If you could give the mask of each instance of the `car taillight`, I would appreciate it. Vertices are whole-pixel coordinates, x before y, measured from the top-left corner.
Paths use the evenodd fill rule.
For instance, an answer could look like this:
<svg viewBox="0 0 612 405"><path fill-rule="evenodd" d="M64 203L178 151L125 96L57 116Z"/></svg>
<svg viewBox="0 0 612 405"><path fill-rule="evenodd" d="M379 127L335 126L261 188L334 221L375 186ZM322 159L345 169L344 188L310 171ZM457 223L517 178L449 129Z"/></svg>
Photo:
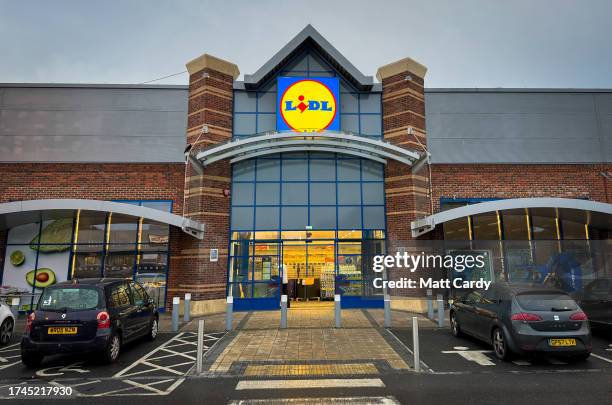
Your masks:
<svg viewBox="0 0 612 405"><path fill-rule="evenodd" d="M26 332L30 332L32 328L32 324L35 319L35 314L36 313L32 312L27 316L26 321L25 330Z"/></svg>
<svg viewBox="0 0 612 405"><path fill-rule="evenodd" d="M581 311L571 315L569 319L575 321L587 321L588 319L587 315L583 312Z"/></svg>
<svg viewBox="0 0 612 405"><path fill-rule="evenodd" d="M98 325L98 329L106 329L110 327L110 317L108 313L109 312L103 311L98 313L97 318Z"/></svg>
<svg viewBox="0 0 612 405"><path fill-rule="evenodd" d="M537 321L541 321L542 319L539 315L528 313L516 313L511 316L511 320L520 321L530 322Z"/></svg>

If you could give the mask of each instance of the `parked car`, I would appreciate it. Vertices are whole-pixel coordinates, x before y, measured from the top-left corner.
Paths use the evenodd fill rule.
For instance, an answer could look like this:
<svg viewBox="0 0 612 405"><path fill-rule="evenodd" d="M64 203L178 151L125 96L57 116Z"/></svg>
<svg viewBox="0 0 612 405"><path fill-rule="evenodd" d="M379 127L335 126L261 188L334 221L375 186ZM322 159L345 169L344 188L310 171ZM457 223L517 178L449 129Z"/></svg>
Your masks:
<svg viewBox="0 0 612 405"><path fill-rule="evenodd" d="M13 314L10 308L6 303L2 302L0 305L0 345L7 345L11 341L14 329L15 321Z"/></svg>
<svg viewBox="0 0 612 405"><path fill-rule="evenodd" d="M612 280L603 278L591 281L585 288L578 301L580 306L587 315L592 327L596 327L610 331L612 328Z"/></svg>
<svg viewBox="0 0 612 405"><path fill-rule="evenodd" d="M21 356L23 364L31 368L41 363L44 356L60 353L89 352L99 352L106 362L113 362L118 359L122 344L145 336L152 341L158 335L158 312L154 302L139 283L123 279L103 279L85 279L62 282L46 288L39 299L36 309L27 316L26 329L21 342Z"/></svg>
<svg viewBox="0 0 612 405"><path fill-rule="evenodd" d="M492 345L496 356L503 360L509 360L513 354L530 355L539 353L563 356L576 360L585 359L589 356L592 348L590 327L586 315L568 294L560 290L543 287L512 285L504 283L491 284L489 290L477 290L469 293L451 305L450 314L451 331L455 337L465 333Z"/></svg>

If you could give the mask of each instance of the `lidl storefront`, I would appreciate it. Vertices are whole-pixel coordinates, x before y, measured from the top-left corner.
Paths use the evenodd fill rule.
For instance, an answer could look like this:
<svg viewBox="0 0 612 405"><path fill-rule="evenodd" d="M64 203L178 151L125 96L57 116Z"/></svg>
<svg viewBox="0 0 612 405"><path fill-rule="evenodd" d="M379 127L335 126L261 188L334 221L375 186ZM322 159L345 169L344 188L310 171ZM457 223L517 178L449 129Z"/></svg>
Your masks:
<svg viewBox="0 0 612 405"><path fill-rule="evenodd" d="M28 306L44 286L74 277L127 277L142 281L163 308L175 297L191 294L193 313L223 312L227 297L233 297L235 310L277 309L285 288L293 308L305 305L325 305L339 293L343 307L382 307L384 291L373 284L372 256L403 251L487 252L489 279L546 281L574 293L610 276L609 246L612 212L608 190L612 171L611 128L606 121L612 112L612 91L552 89L426 89L426 67L408 57L379 67L375 78L362 73L311 26L307 26L253 73L240 77L236 64L205 54L187 63L188 86L114 85L0 85L0 254L4 297L21 295ZM392 306L422 312L426 289L415 289L394 295Z"/></svg>

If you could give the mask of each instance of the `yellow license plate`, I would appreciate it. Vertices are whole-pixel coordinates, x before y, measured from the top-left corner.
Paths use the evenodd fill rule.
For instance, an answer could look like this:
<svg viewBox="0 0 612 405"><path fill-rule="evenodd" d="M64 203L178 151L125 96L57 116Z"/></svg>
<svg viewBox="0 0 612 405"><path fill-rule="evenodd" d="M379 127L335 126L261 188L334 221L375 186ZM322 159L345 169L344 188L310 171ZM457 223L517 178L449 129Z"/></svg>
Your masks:
<svg viewBox="0 0 612 405"><path fill-rule="evenodd" d="M72 335L77 333L77 327L49 327L48 330L48 334L51 335Z"/></svg>
<svg viewBox="0 0 612 405"><path fill-rule="evenodd" d="M576 346L576 340L574 339L550 339L549 341L549 345L552 346Z"/></svg>

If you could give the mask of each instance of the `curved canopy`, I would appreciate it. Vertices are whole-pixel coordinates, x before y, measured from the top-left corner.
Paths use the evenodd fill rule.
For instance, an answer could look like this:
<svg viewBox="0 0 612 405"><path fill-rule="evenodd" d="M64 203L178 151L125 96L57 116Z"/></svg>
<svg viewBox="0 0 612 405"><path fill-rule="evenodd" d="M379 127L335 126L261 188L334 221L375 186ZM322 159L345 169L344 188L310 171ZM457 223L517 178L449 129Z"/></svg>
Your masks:
<svg viewBox="0 0 612 405"><path fill-rule="evenodd" d="M360 157L386 164L387 159L392 159L410 166L422 157L419 153L396 146L378 139L374 139L347 133L326 131L314 133L276 132L231 141L212 148L200 151L195 158L205 166L224 159L229 159L233 163L255 157L283 152L316 151L338 153Z"/></svg>
<svg viewBox="0 0 612 405"><path fill-rule="evenodd" d="M0 204L0 229L7 229L22 224L39 221L44 212L44 218L58 218L79 210L88 211L109 212L138 217L163 223L181 228L185 232L199 239L203 239L204 224L187 218L170 213L150 208L123 203L98 200L76 199L42 199L11 202Z"/></svg>
<svg viewBox="0 0 612 405"><path fill-rule="evenodd" d="M416 220L411 223L412 236L416 237L426 233L434 229L438 225L456 219L474 215L506 210L521 209L550 208L564 210L564 217L568 217L575 216L576 212L587 213L589 224L609 228L612 226L612 204L580 199L552 198L518 198L516 199L506 199L490 201L468 205L444 211Z"/></svg>

